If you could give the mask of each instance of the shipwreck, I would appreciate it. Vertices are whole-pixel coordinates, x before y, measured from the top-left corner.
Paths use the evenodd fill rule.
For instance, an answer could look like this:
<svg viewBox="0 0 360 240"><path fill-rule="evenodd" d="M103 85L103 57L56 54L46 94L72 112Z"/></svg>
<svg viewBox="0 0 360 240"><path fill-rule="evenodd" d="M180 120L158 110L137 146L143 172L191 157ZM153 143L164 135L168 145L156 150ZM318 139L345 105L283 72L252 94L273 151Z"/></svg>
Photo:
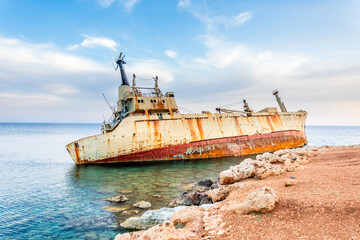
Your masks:
<svg viewBox="0 0 360 240"><path fill-rule="evenodd" d="M178 111L178 107L173 92L162 93L158 86L158 77L154 78L155 84L153 88L136 87L136 76L133 74L133 82L131 87L124 68L124 56L121 52L119 57L116 61L117 67L120 71L122 83L118 90L118 99L116 107L112 107L113 113L111 119L102 123L101 134L79 139L65 146L76 164L118 163L127 162L140 162L214 158L255 154L302 146L307 144L305 128L306 111L288 112L280 98L277 90L273 91L280 108L280 112L274 107L269 107L256 112L252 111L244 99L244 111L217 108L217 113L204 112L197 114L182 114Z"/></svg>

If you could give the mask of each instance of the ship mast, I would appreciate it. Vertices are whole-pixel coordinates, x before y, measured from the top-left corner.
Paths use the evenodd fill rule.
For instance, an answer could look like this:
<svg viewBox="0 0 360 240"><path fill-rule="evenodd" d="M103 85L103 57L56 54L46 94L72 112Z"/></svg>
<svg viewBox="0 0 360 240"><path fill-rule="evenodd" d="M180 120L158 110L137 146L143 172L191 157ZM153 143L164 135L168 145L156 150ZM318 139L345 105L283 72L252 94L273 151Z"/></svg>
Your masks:
<svg viewBox="0 0 360 240"><path fill-rule="evenodd" d="M116 61L117 66L115 70L120 69L120 72L122 80L122 85L126 85L129 86L129 85L126 74L125 70L123 66L123 64L127 64L126 63L124 60L125 55L122 56L122 52L120 52L120 54L117 60Z"/></svg>

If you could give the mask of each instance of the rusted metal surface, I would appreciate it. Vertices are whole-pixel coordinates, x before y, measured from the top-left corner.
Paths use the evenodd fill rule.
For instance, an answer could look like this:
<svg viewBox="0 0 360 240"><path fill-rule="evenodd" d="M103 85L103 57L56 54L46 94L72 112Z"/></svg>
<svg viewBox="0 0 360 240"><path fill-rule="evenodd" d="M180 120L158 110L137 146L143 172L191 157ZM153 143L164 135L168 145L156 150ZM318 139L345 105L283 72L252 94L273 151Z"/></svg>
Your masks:
<svg viewBox="0 0 360 240"><path fill-rule="evenodd" d="M307 143L305 132L305 120L307 115L306 111L277 113L273 112L257 112L249 117L244 117L240 113L224 114L176 114L160 116L151 114L136 116L130 116L126 118L111 132L81 139L66 146L73 159L77 164L146 161L210 158L245 155L301 146Z"/></svg>

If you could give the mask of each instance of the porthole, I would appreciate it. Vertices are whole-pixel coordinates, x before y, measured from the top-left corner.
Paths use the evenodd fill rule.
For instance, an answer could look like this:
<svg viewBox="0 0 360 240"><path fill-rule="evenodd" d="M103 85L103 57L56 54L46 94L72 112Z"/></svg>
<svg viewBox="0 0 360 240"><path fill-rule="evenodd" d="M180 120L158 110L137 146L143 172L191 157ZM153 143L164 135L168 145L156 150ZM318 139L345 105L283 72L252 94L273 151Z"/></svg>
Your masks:
<svg viewBox="0 0 360 240"><path fill-rule="evenodd" d="M141 102L138 98L137 102L140 103Z"/></svg>
<svg viewBox="0 0 360 240"><path fill-rule="evenodd" d="M165 103L165 100L162 100L163 103Z"/></svg>

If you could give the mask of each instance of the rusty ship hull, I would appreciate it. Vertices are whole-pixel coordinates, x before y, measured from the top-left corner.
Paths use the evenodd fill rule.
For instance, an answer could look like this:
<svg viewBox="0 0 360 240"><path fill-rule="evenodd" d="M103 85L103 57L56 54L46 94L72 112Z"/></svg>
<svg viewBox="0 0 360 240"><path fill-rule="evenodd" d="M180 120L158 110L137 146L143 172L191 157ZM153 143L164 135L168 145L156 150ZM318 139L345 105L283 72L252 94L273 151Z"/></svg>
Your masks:
<svg viewBox="0 0 360 240"><path fill-rule="evenodd" d="M125 118L113 131L77 140L65 146L76 164L113 163L140 162L195 159L204 159L255 154L283 149L299 147L308 143L305 132L305 120L308 114L304 111L292 112L255 112L250 116L244 116L239 113L169 114L160 117L156 115L129 116Z"/></svg>

